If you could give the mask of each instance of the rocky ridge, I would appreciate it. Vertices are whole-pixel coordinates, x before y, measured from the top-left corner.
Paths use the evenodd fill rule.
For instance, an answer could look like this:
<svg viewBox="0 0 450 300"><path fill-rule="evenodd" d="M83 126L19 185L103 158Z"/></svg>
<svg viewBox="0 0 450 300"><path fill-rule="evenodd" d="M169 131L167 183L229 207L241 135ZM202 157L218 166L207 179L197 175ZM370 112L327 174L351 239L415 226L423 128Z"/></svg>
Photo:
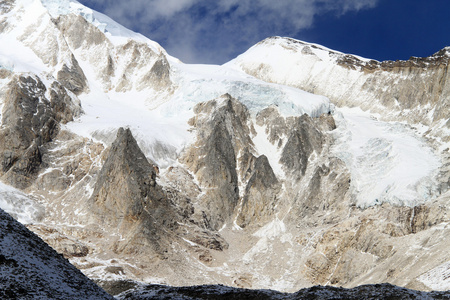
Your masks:
<svg viewBox="0 0 450 300"><path fill-rule="evenodd" d="M50 142L58 133L60 125L68 122L79 116L82 110L80 104L72 99L69 91L63 88L57 80L50 84L50 91L37 76L17 76L12 79L8 85L4 96L2 116L2 129L0 135L2 143L2 171L4 180L12 185L23 189L28 187L37 174L42 163L40 147L46 143Z"/></svg>
<svg viewBox="0 0 450 300"><path fill-rule="evenodd" d="M76 298L81 299L114 299L90 280L64 258L45 243L41 239L0 209L0 283L2 287L0 295L3 299L72 299Z"/></svg>
<svg viewBox="0 0 450 300"><path fill-rule="evenodd" d="M328 287L316 286L304 289L291 294L268 290L256 290L232 288L218 285L214 286L172 287L158 285L144 286L136 290L123 293L118 296L119 299L167 299L167 297L184 299L188 300L209 299L287 299L363 299L448 299L449 295L445 292L420 292L398 287L388 284L378 284L376 285L366 285L348 289L333 287Z"/></svg>

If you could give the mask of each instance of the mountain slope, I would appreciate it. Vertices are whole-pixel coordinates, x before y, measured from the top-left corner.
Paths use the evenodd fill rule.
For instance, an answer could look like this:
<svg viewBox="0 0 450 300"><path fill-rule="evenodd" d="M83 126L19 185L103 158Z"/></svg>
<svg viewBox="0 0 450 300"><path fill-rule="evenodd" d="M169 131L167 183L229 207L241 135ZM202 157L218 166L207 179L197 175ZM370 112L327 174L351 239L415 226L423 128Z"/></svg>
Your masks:
<svg viewBox="0 0 450 300"><path fill-rule="evenodd" d="M59 254L42 241L41 239L0 209L0 283L1 287L0 296L5 299L114 299L97 286Z"/></svg>
<svg viewBox="0 0 450 300"><path fill-rule="evenodd" d="M417 205L430 198L424 190L440 189L439 194L448 190L448 171L441 169L440 182L420 189L413 195L407 186L418 185L437 177L438 166L448 163L448 147L450 146L449 99L448 63L450 55L446 48L427 58L412 58L408 61L380 62L338 52L321 46L288 38L272 37L261 42L225 65L238 69L263 80L291 86L327 96L335 104L341 107L358 107L371 113L363 115L357 110L337 110L343 114L338 116L339 120L345 121L339 127L348 126L343 135L337 135L336 154L343 159L351 170L355 184L354 188L359 192L358 204L363 206L375 203L375 197L380 202L385 201L381 197L394 204L404 200L407 205ZM390 162L385 166L371 167L373 156L378 160L385 154ZM426 151L424 141L417 137L422 134L435 149L435 153ZM388 136L394 132L400 135L415 135L411 141ZM403 128L398 124L392 126L377 120L399 121L409 124ZM375 180L375 176L383 182L375 187L367 183ZM408 183L404 184L395 181L401 178L407 178ZM408 148L417 149L415 154L408 154ZM396 195L399 190L403 190L401 198ZM419 165L416 153L424 165ZM408 127L412 127L417 134L412 133ZM363 120L364 116L376 121ZM411 178L412 173L417 176L415 180ZM381 196L384 192L393 195ZM420 145L411 145L418 141Z"/></svg>

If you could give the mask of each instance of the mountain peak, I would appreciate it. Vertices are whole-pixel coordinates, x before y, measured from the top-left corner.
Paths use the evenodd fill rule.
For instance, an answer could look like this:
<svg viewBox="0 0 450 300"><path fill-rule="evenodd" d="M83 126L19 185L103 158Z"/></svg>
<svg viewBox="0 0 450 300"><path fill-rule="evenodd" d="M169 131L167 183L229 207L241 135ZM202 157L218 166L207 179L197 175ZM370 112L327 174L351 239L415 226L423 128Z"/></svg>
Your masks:
<svg viewBox="0 0 450 300"><path fill-rule="evenodd" d="M165 50L157 43L138 33L132 31L113 20L109 17L83 5L75 0L35 0L41 2L51 16L55 19L62 15L67 15L72 14L81 16L88 22L92 24L107 36L112 42L121 44L125 43L130 39L148 44L156 53L160 53L167 54Z"/></svg>

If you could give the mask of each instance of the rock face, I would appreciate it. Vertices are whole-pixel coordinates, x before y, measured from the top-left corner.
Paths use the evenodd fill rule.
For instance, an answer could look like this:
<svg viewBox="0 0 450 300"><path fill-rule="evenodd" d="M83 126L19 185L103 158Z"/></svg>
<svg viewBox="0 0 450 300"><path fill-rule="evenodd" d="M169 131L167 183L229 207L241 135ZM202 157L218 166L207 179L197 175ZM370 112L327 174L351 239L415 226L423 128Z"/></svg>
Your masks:
<svg viewBox="0 0 450 300"><path fill-rule="evenodd" d="M96 218L107 228L117 228L124 240L115 245L117 252L135 253L142 248L148 248L153 249L155 253L162 255L167 247L167 239L162 237L166 234L164 230L175 230L177 226L177 216L162 189L156 182L155 166L149 162L138 146L129 129L119 128L116 139L109 150L108 156L98 176L90 201L90 206Z"/></svg>
<svg viewBox="0 0 450 300"><path fill-rule="evenodd" d="M119 93L136 89L140 91L151 88L158 91L170 91L172 84L170 72L170 66L161 47L158 53L147 44L130 39L123 45L114 46L108 39L102 31L80 16L70 14L60 16L55 21L57 29L61 32L68 44L75 52L80 60L86 61L94 67L96 76L102 83L104 90L116 89ZM58 73L58 77L65 86L76 94L86 89L84 84L85 79L83 71L79 67L77 60L72 54L70 66L65 65ZM95 48L96 56L90 55Z"/></svg>
<svg viewBox="0 0 450 300"><path fill-rule="evenodd" d="M131 254L143 267L128 267L124 264L105 265L105 273L115 272L126 278L142 278L146 273L142 271L148 268L178 284L204 280L186 273L193 265L188 261L193 259L201 264L196 275L226 263L233 272L233 276L224 278L212 272L207 275L226 284L244 287L260 287L257 276L248 276L248 268L258 267L254 274L267 274L273 278L281 278L288 272L296 274L295 286L306 284L344 284L350 286L366 282L363 278L369 274L385 279L384 265L395 265L399 271L389 273L391 280L413 288L423 288L416 279L420 274L420 267L413 267L400 254L417 242L408 235L424 232L424 237L432 233L435 224L446 221L446 210L439 210L436 204L421 208L408 208L385 205L364 210L355 207L352 201L351 176L344 162L330 154L333 141L331 133L336 126L331 114L312 119L305 115L297 117L283 117L274 106L266 109L253 119L241 103L228 94L217 99L196 105L194 117L189 121L197 140L184 150L180 160L182 164L159 173L158 168L145 157L129 129L120 129L113 144L103 152L104 159L99 170L88 174L95 179L85 215L89 223L100 227L99 231L93 227L81 233L72 230L61 230L57 237L47 241L88 271L89 257L100 248L121 260ZM268 142L280 153L278 159L267 157L253 141L256 136L265 134ZM443 240L439 243L430 242L436 253L447 243ZM48 151L44 156L45 161L58 152ZM69 172L75 166L68 165L63 168ZM64 198L73 201L70 191ZM276 173L271 165L280 166Z"/></svg>
<svg viewBox="0 0 450 300"><path fill-rule="evenodd" d="M208 227L215 230L220 229L232 216L239 200L238 175L236 171L238 167L237 156L241 150L248 152L252 144L249 135L252 129L247 126L249 115L247 108L227 94L216 100L198 104L195 108L196 117L190 120L197 133L197 144L186 151L183 160L190 170L195 174L201 185L208 189L202 200L209 217L206 221Z"/></svg>
<svg viewBox="0 0 450 300"><path fill-rule="evenodd" d="M87 80L83 71L79 65L78 62L72 54L70 62L70 65L64 64L61 70L57 74L57 80L65 87L69 90L78 95L84 92L88 91Z"/></svg>
<svg viewBox="0 0 450 300"><path fill-rule="evenodd" d="M47 89L38 77L28 76L13 77L8 87L4 101L2 112L2 129L0 133L0 139L2 143L2 171L4 179L14 186L21 188L27 188L39 170L41 159L40 147L49 142L56 136L59 130L59 123L66 123L80 114L81 108L74 103L67 93L57 82L53 83L50 93L50 99L47 99L45 94Z"/></svg>
<svg viewBox="0 0 450 300"><path fill-rule="evenodd" d="M303 115L293 125L294 129L290 134L282 153L280 161L298 181L305 174L310 156L315 151L318 155L322 150L322 133L313 125L313 121L307 115Z"/></svg>
<svg viewBox="0 0 450 300"><path fill-rule="evenodd" d="M250 223L263 224L270 220L273 216L275 211L275 206L281 190L281 184L275 175L266 156L262 155L254 160L251 167L251 176L247 184L242 202L242 207L236 222L238 226L245 227Z"/></svg>
<svg viewBox="0 0 450 300"><path fill-rule="evenodd" d="M91 281L59 254L51 248L38 237L0 209L0 283L2 287L0 293L1 299L32 299L43 298L66 299L114 299Z"/></svg>

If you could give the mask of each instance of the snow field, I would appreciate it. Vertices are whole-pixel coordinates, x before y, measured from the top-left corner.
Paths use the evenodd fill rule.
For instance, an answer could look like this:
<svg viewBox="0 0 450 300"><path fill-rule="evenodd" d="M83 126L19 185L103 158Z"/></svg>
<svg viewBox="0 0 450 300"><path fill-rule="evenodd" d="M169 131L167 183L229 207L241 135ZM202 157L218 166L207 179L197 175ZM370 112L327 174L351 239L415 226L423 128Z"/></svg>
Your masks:
<svg viewBox="0 0 450 300"><path fill-rule="evenodd" d="M450 262L446 262L441 265L427 272L419 277L417 279L423 283L431 289L441 291L450 290Z"/></svg>
<svg viewBox="0 0 450 300"><path fill-rule="evenodd" d="M15 218L15 219L24 224L31 224L40 221L44 216L44 208L29 196L22 192L12 187L0 182L0 208L2 209Z"/></svg>

